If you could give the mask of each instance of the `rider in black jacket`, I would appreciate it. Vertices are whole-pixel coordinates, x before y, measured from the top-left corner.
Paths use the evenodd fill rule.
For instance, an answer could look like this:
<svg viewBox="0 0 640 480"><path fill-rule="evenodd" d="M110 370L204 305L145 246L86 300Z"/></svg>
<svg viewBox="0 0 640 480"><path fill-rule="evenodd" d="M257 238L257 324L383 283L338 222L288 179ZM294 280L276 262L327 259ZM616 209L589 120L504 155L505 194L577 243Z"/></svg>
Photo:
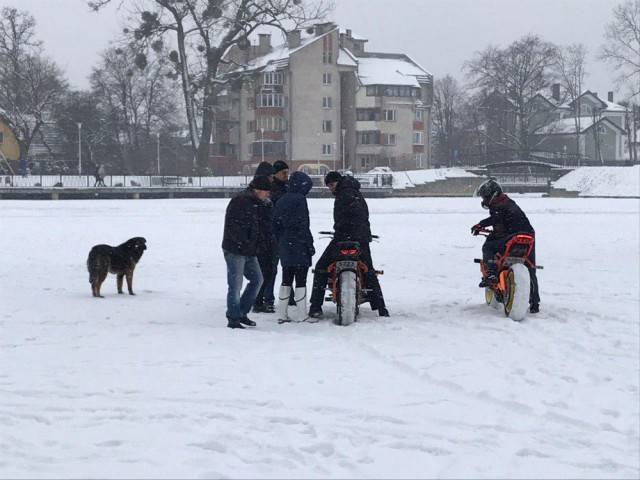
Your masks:
<svg viewBox="0 0 640 480"><path fill-rule="evenodd" d="M369 213L367 204L360 191L360 184L354 177L344 176L337 172L329 172L325 178L325 183L335 196L334 211L334 237L316 264L309 317L318 319L322 314L322 308L328 276L326 270L338 255L337 242L346 241L356 241L360 243L361 253L361 259L367 266L369 271L365 275L365 284L371 291L369 295L370 303L373 310L378 310L379 316L389 316L384 300L380 285L373 266L369 245L372 239L369 221Z"/></svg>
<svg viewBox="0 0 640 480"><path fill-rule="evenodd" d="M494 179L488 179L478 189L477 194L482 197L481 207L489 210L490 216L482 220L471 228L472 234L477 235L480 230L489 226L493 227L493 233L488 237L483 246L483 260L487 268L487 278L482 280L479 286L484 287L497 280L497 268L494 258L497 253L503 251L508 240L515 235L521 233L529 234L535 237L535 232L527 217L517 204L503 192L499 184ZM539 295L536 269L528 266L531 279L530 311L536 314L539 310ZM535 244L529 256L530 261L535 265Z"/></svg>

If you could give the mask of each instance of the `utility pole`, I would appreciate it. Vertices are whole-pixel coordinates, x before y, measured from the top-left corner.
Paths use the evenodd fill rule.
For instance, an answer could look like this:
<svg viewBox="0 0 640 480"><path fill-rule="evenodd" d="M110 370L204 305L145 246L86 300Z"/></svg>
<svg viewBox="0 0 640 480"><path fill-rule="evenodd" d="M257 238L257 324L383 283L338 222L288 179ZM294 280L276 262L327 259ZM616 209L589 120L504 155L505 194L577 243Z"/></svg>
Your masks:
<svg viewBox="0 0 640 480"><path fill-rule="evenodd" d="M264 128L261 127L260 129L261 133L261 162L264 162Z"/></svg>
<svg viewBox="0 0 640 480"><path fill-rule="evenodd" d="M342 169L343 171L346 169L345 166L345 141L346 129L344 128L341 129L342 141Z"/></svg>
<svg viewBox="0 0 640 480"><path fill-rule="evenodd" d="M160 175L160 134L161 133L157 132L157 149L156 153L157 161L157 174Z"/></svg>
<svg viewBox="0 0 640 480"><path fill-rule="evenodd" d="M81 172L82 164L82 159L81 138L81 132L82 124L81 122L77 122L78 130L78 175L81 175L82 171Z"/></svg>

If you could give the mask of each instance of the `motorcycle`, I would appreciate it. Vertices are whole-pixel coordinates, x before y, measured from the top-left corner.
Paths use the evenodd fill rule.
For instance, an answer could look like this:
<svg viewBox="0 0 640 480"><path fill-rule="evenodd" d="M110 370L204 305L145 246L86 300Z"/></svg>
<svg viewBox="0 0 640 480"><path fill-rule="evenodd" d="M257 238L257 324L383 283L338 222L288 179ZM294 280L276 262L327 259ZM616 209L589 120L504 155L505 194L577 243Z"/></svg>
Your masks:
<svg viewBox="0 0 640 480"><path fill-rule="evenodd" d="M485 299L486 303L496 309L503 308L505 315L515 321L522 321L528 312L531 289L531 282L528 268L543 269L541 265L534 265L529 258L536 239L530 234L516 234L507 241L503 253L497 253L495 258L498 281L485 287ZM479 263L483 278L487 280L487 268L483 260L475 258L474 262ZM478 234L484 236L492 235L493 231L489 229L479 229Z"/></svg>
<svg viewBox="0 0 640 480"><path fill-rule="evenodd" d="M349 241L337 242L338 256L329 266L326 271L328 275L327 289L329 293L325 300L334 302L337 307L337 317L334 321L335 324L345 326L357 321L360 305L369 301L368 296L370 289L366 288L364 279L369 270L367 266L360 258L361 251L359 242ZM333 232L318 232L322 235L329 235L333 238ZM375 275L383 275L384 271L376 270ZM380 237L373 234L372 238L376 239Z"/></svg>

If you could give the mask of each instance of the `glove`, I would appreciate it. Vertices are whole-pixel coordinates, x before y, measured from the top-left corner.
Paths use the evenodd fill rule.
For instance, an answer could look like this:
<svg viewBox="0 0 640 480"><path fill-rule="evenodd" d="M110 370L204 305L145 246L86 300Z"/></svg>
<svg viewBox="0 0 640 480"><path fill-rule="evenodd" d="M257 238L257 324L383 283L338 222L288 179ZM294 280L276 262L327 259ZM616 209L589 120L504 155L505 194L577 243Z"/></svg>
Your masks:
<svg viewBox="0 0 640 480"><path fill-rule="evenodd" d="M478 224L475 225L471 227L471 231L472 235L477 236L481 230L482 228L482 226Z"/></svg>

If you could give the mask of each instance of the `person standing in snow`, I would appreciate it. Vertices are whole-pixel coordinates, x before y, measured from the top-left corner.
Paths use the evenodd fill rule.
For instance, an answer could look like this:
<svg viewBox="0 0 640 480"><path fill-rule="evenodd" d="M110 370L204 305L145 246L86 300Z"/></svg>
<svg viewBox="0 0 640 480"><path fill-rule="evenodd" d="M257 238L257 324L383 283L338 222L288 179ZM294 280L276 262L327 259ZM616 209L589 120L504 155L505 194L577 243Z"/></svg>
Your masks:
<svg viewBox="0 0 640 480"><path fill-rule="evenodd" d="M496 253L504 251L507 241L515 235L521 233L525 233L535 237L535 232L526 215L515 202L504 193L498 182L493 179L488 179L478 187L477 196L482 197L481 206L490 211L490 215L471 228L472 235L478 235L482 229L492 225L493 231L487 238L483 246L483 260L487 269L487 278L483 278L479 285L481 287L486 287L498 280L497 264L494 260ZM530 306L530 313L539 313L539 302L540 302L536 269L527 265L531 279ZM535 242L529 257L530 261L535 265Z"/></svg>
<svg viewBox="0 0 640 480"><path fill-rule="evenodd" d="M307 299L306 282L308 270L311 265L311 260L315 252L312 235L310 229L309 214L306 196L312 188L312 180L307 174L297 171L292 174L288 184L288 191L278 201L274 208L273 218L274 230L277 242L277 251L282 267L282 283L279 290L276 312L280 323L291 321L287 313L294 280L295 280L294 300L295 304L295 321L303 321L307 319Z"/></svg>
<svg viewBox="0 0 640 480"><path fill-rule="evenodd" d="M328 277L326 271L328 267L338 256L337 242L354 241L359 242L361 251L361 260L368 266L368 271L364 277L365 286L370 290L369 297L371 308L378 311L379 316L388 317L389 313L386 307L380 284L378 280L373 266L369 244L372 240L370 227L368 206L360 191L360 183L354 178L350 176L343 176L339 172L333 171L326 174L325 183L335 197L333 214L334 218L334 237L316 264L309 316L315 318L322 317L322 309Z"/></svg>
<svg viewBox="0 0 640 480"><path fill-rule="evenodd" d="M258 247L261 237L259 217L258 211L269 196L271 188L271 182L265 176L259 176L254 178L247 189L231 199L226 211L222 247L227 268L227 277L228 287L226 316L228 320L228 327L243 329L243 325L256 326L255 322L249 319L247 315L255 301L263 281L262 275L257 257ZM243 276L250 282L242 293Z"/></svg>
<svg viewBox="0 0 640 480"><path fill-rule="evenodd" d="M275 312L274 301L274 293L275 271L277 264L277 258L275 255L275 240L272 229L272 217L273 205L269 197L263 203L258 210L260 233L260 239L258 243L258 247L257 256L263 278L263 282L252 310L257 313L271 313ZM270 192L273 187L274 173L273 166L267 162L261 162L257 167L254 178L261 177L267 178L270 184Z"/></svg>
<svg viewBox="0 0 640 480"><path fill-rule="evenodd" d="M279 160L273 163L274 174L271 194L270 198L274 206L274 208L278 201L287 191L287 184L289 177L289 168L286 162Z"/></svg>

